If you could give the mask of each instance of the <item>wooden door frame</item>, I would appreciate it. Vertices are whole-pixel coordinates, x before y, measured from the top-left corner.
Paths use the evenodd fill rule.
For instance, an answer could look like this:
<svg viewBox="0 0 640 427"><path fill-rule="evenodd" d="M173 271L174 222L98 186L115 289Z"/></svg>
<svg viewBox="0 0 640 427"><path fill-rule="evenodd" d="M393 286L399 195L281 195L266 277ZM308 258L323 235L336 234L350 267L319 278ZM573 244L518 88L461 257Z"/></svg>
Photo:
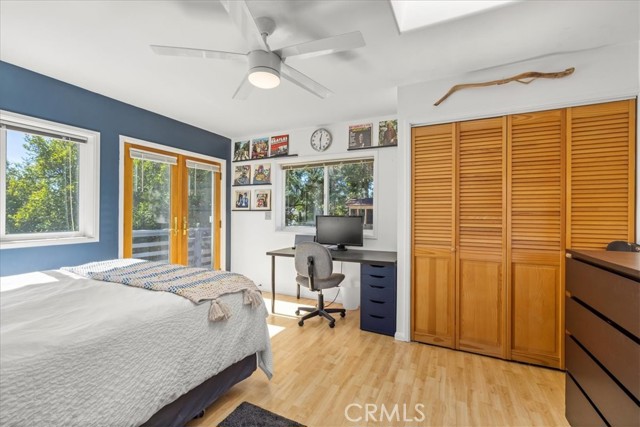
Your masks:
<svg viewBox="0 0 640 427"><path fill-rule="evenodd" d="M125 178L125 144L132 144L144 150L151 151L155 150L173 155L188 157L204 163L213 163L219 165L220 169L220 173L216 174L216 183L219 189L216 193L216 202L219 207L217 220L218 228L217 238L215 243L218 256L219 267L225 269L228 261L226 252L227 248L226 240L228 223L227 208L227 178L226 174L228 165L228 160L189 151L131 137L124 135L119 135L119 184L118 199L119 203L118 232L118 258L124 258L124 242L125 226L124 222Z"/></svg>

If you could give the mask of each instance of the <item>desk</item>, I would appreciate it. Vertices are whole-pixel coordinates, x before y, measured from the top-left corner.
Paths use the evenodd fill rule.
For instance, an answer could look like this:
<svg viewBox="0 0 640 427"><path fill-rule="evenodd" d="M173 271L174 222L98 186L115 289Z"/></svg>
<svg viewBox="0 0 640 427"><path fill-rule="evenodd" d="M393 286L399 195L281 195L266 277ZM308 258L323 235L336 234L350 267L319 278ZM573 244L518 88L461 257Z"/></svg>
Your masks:
<svg viewBox="0 0 640 427"><path fill-rule="evenodd" d="M382 266L393 266L395 271L395 266L397 262L397 253L389 251L377 251L353 249L349 249L345 251L331 251L333 261L348 262L362 264L370 264ZM265 254L271 257L271 290L272 294L271 309L272 313L275 313L275 257L284 257L295 258L295 249L289 247L280 249L269 251ZM298 286L297 298L300 298Z"/></svg>

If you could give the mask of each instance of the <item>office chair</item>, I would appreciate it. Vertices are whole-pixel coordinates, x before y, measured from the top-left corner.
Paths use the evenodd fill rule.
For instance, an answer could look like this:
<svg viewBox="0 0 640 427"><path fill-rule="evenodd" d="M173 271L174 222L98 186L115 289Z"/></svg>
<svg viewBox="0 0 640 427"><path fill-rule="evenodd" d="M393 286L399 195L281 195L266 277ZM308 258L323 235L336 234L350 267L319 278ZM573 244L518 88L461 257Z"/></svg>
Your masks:
<svg viewBox="0 0 640 427"><path fill-rule="evenodd" d="M295 255L295 266L297 273L296 282L301 286L305 286L313 291L318 292L318 302L317 307L312 308L308 307L298 307L295 315L299 315L301 310L307 312L298 322L299 326L303 326L305 320L317 316L321 316L329 320L329 325L332 329L335 325L335 320L329 313L340 313L341 318L346 316L346 309L332 308L324 308L324 297L322 291L325 289L337 287L345 278L344 274L337 273L333 273L333 262L329 249L317 243L311 242L302 242L297 245Z"/></svg>
<svg viewBox="0 0 640 427"><path fill-rule="evenodd" d="M302 242L314 242L316 237L315 235L296 234L295 236L294 245L292 249L296 249L297 245ZM296 289L297 287L297 293L296 295L297 299L300 299L300 284L297 284Z"/></svg>
<svg viewBox="0 0 640 427"><path fill-rule="evenodd" d="M608 244L606 250L609 251L614 251L635 252L640 252L640 245L634 243L623 241L613 241Z"/></svg>

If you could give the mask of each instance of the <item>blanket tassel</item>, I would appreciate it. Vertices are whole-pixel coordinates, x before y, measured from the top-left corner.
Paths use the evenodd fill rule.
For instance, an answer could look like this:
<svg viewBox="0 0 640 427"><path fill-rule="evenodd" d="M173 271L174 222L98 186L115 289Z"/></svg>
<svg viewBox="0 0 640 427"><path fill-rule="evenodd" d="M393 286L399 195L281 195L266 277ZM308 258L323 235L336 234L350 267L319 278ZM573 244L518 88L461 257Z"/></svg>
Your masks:
<svg viewBox="0 0 640 427"><path fill-rule="evenodd" d="M227 319L231 316L231 312L227 306L227 305L218 300L212 300L209 312L209 321L218 321L223 319Z"/></svg>
<svg viewBox="0 0 640 427"><path fill-rule="evenodd" d="M254 290L248 289L243 292L244 296L243 300L245 305L246 305L250 304L252 308L257 308L262 302L261 292L258 290Z"/></svg>

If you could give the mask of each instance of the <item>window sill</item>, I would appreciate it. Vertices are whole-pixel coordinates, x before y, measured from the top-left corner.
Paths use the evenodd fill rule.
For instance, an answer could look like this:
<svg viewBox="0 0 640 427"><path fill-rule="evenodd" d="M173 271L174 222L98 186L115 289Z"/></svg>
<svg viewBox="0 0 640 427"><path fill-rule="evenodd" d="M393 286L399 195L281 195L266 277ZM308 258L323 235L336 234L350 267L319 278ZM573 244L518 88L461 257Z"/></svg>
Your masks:
<svg viewBox="0 0 640 427"><path fill-rule="evenodd" d="M56 237L39 239L17 240L4 240L0 241L0 250L4 250L21 248L34 247L56 246L61 245L78 244L99 242L99 238L95 237L79 236L75 236L73 237Z"/></svg>
<svg viewBox="0 0 640 427"><path fill-rule="evenodd" d="M275 232L281 232L298 234L311 235L315 235L316 233L315 227L305 227L301 226L297 227L281 227L276 228ZM364 230L364 234L363 236L365 240L377 240L377 235L374 230Z"/></svg>

